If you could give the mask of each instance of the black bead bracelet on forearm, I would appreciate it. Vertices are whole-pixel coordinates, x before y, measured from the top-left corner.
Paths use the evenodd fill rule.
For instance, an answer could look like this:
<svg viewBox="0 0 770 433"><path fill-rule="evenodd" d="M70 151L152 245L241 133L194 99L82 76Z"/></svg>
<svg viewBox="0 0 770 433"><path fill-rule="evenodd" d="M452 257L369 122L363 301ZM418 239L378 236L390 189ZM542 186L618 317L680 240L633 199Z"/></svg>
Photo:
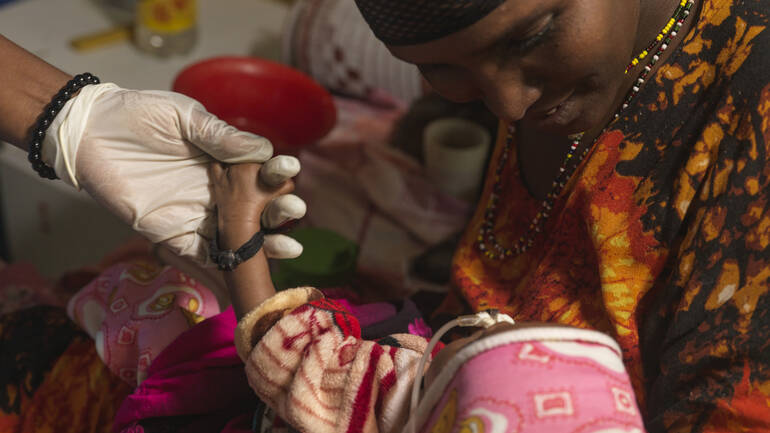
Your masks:
<svg viewBox="0 0 770 433"><path fill-rule="evenodd" d="M57 93L49 104L44 109L31 131L31 137L29 141L28 158L33 168L41 177L49 179L58 179L54 169L43 162L41 152L42 144L48 129L56 116L68 100L79 90L89 84L99 84L100 80L95 76L89 73L83 73L76 76L72 79Z"/></svg>

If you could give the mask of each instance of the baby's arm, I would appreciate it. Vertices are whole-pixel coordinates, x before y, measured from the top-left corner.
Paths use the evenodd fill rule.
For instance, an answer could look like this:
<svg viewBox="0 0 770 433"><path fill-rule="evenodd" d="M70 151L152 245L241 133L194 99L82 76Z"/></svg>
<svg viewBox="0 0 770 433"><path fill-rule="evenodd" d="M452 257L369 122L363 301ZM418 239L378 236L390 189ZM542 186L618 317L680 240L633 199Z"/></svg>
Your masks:
<svg viewBox="0 0 770 433"><path fill-rule="evenodd" d="M213 184L213 195L216 201L220 250L229 249L235 251L261 230L260 217L263 209L274 197L291 192L294 183L288 182L277 188L265 186L258 180L259 164L241 164L228 166L214 162L211 166L211 177ZM232 271L225 273L225 281L236 316L239 320L246 313L252 310L276 292L271 280L267 260L264 252L261 248L255 256L245 261Z"/></svg>
<svg viewBox="0 0 770 433"><path fill-rule="evenodd" d="M412 335L396 335L377 342L362 340L358 320L341 305L325 299L318 290L307 287L275 293L264 254L260 251L256 256L240 264L235 270L224 274L239 324L235 334L236 347L245 364L250 385L259 397L282 418L301 431L325 432L354 431L387 432L400 430L407 418L409 393L419 361L428 344L424 338ZM220 248L236 250L260 230L260 214L267 202L278 194L289 192L291 185L276 192L257 184L258 164L225 167L217 165L211 168L217 206Z"/></svg>

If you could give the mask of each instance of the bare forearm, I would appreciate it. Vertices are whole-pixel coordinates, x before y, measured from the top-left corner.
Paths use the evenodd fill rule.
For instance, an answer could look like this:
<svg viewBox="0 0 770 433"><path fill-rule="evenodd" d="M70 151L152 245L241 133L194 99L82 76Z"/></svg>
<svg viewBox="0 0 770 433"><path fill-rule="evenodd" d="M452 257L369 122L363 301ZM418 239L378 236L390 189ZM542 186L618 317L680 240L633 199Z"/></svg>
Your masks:
<svg viewBox="0 0 770 433"><path fill-rule="evenodd" d="M26 150L27 146L26 139L30 129L35 122L45 106L64 84L72 77L49 64L0 35L0 94L0 139Z"/></svg>
<svg viewBox="0 0 770 433"><path fill-rule="evenodd" d="M262 249L254 257L242 263L233 271L224 273L235 314L238 320L244 315L258 306L265 300L275 294L275 289L272 282L266 257ZM258 231L260 227L241 227L234 229L220 230L220 248L236 250L247 241Z"/></svg>

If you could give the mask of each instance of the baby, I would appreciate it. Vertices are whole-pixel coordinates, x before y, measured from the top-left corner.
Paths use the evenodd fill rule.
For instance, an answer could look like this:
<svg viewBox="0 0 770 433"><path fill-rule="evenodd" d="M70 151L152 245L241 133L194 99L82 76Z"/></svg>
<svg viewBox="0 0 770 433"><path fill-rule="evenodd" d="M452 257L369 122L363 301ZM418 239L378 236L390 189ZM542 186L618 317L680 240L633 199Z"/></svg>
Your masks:
<svg viewBox="0 0 770 433"><path fill-rule="evenodd" d="M491 311L458 318L441 328L430 342L422 337L409 334L392 335L376 341L362 340L360 323L348 309L309 286L276 293L270 277L267 260L259 245L262 209L276 196L292 191L291 182L273 189L258 182L259 164L224 165L216 163L209 171L217 207L218 231L215 251L237 251L249 241L252 245L239 253L243 262L223 274L238 324L235 331L235 347L244 364L250 388L283 420L302 432L510 433L525 432L630 433L644 429L618 345L606 335L592 331L539 324L514 324L509 317ZM109 268L71 300L68 314L94 338L99 354L111 370L133 386L141 384L164 349L220 311L217 301L206 286L173 268L128 263ZM438 340L452 325L484 327L476 334L443 347ZM425 371L425 389L420 393Z"/></svg>
<svg viewBox="0 0 770 433"><path fill-rule="evenodd" d="M260 251L225 275L238 322L234 340L239 354L245 363L249 383L260 398L284 420L302 432L390 432L473 433L544 432L627 433L644 431L632 388L617 344L608 336L594 331L539 324L514 324L507 316L489 312L461 317L441 329L430 343L422 337L406 334L395 335L376 341L363 340L357 319L341 305L326 299L318 290L306 287L275 293L264 254ZM290 191L291 184L276 191L258 183L258 165L212 166L213 189L218 210L219 248L236 250L260 230L259 214L275 195ZM438 339L451 325L486 327L467 339L456 341L440 350L432 350ZM418 394L426 361L435 354L426 373L425 389L418 406Z"/></svg>

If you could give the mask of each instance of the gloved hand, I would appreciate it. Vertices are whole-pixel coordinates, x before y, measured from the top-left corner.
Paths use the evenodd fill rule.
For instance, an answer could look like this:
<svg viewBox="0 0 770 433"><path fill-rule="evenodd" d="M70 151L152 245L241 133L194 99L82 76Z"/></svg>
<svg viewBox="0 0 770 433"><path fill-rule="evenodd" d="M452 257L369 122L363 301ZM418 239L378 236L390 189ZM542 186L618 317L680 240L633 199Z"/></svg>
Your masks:
<svg viewBox="0 0 770 433"><path fill-rule="evenodd" d="M214 159L227 163L256 162L266 164L260 171L262 181L272 185L280 184L299 173L299 160L288 156L279 156L272 159L273 146L267 139L234 128L210 113L197 101L175 92L128 90L109 83L87 86L64 106L51 124L43 144L42 160L54 168L61 179L79 189L84 189L98 202L153 242L161 243L177 254L192 258L202 264L209 264L208 247L217 227L209 185L208 166ZM305 213L305 203L296 196L287 195L276 198L263 212L263 225L271 229L290 219L301 218ZM301 245L287 236L275 234L267 236L263 247L268 256L274 258L294 258L303 252Z"/></svg>

